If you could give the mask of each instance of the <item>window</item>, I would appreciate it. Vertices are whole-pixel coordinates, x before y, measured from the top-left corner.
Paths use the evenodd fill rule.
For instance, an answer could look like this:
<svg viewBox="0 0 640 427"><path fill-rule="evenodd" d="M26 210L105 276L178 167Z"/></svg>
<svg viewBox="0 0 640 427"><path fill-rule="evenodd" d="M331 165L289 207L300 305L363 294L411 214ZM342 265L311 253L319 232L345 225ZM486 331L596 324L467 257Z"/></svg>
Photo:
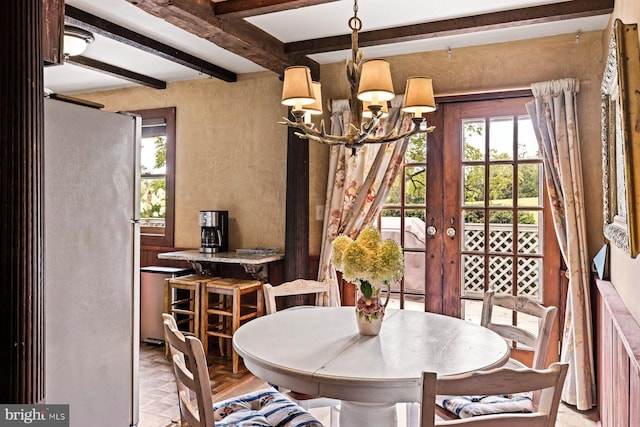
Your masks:
<svg viewBox="0 0 640 427"><path fill-rule="evenodd" d="M175 118L176 108L166 108L134 111L130 112L142 116L140 184L140 206L141 246L147 246L172 247L174 242L175 182Z"/></svg>

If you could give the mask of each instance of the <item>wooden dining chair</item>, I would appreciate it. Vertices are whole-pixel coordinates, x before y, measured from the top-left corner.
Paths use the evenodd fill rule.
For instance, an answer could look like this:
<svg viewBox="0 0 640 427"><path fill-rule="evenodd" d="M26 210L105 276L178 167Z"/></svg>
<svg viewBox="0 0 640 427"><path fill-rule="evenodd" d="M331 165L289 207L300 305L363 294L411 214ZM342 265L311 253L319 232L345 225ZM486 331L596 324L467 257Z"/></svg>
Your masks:
<svg viewBox="0 0 640 427"><path fill-rule="evenodd" d="M547 370L502 368L481 372L475 372L439 378L433 372L423 372L421 412L421 426L426 427L454 425L458 426L481 427L554 427L556 420L562 389L568 367L568 363L553 363ZM540 390L540 398L537 405L532 405L531 412L525 413L504 413L483 415L481 406L466 403L459 405L459 420L435 420L436 408L435 398L437 394L454 395L470 395L479 396L524 393L532 390Z"/></svg>
<svg viewBox="0 0 640 427"><path fill-rule="evenodd" d="M547 352L555 319L557 315L557 308L553 306L546 307L536 301L525 296L516 296L505 294L496 294L493 290L485 291L481 319L481 325L490 329L497 333L507 340L523 345L533 350L533 361L530 367L536 369L542 369L546 367ZM531 316L538 319L537 335L523 328L509 324L498 323L493 320L494 307L500 307L515 312ZM506 367L525 368L525 364L511 357Z"/></svg>
<svg viewBox="0 0 640 427"><path fill-rule="evenodd" d="M277 312L277 298L298 296L302 297L313 296L313 304L316 306L331 306L336 307L340 305L340 299L337 283L333 280L326 282L321 282L312 280L299 279L292 281L283 283L277 286L273 286L270 284L263 284L263 290L265 301L265 310L267 315ZM337 421L339 416L338 409L340 404L339 400L299 393L294 391L281 389L280 391L299 405L307 410L318 407L330 407L330 422L332 427L337 425Z"/></svg>
<svg viewBox="0 0 640 427"><path fill-rule="evenodd" d="M316 306L340 306L340 298L337 284L333 279L326 282L302 279L298 279L293 281L283 283L277 286L273 286L269 283L263 285L263 291L265 299L265 308L266 314L271 314L277 311L277 298L282 297L307 296L315 293L315 297L312 303Z"/></svg>
<svg viewBox="0 0 640 427"><path fill-rule="evenodd" d="M520 344L533 350L533 364L529 366L511 357L505 366L511 368L525 368L544 369L546 365L547 352L551 335L552 328L557 314L557 308L553 306L546 307L539 303L525 296L516 296L505 294L496 294L493 290L485 291L481 319L481 325L497 333L506 340ZM495 307L500 307L509 311L525 314L538 320L537 335L531 332L525 328L495 321L493 316ZM451 396L439 394L436 399L438 415L446 419L454 419L458 417L444 408L442 402ZM416 420L417 404L407 404L407 418ZM538 393L533 393L532 397L535 404L538 398ZM487 399L482 401L488 405L496 399ZM510 321L512 316L507 316ZM492 410L496 410L495 404Z"/></svg>
<svg viewBox="0 0 640 427"><path fill-rule="evenodd" d="M208 368L203 345L197 337L183 335L178 329L174 317L164 312L163 317L165 337L169 346L177 386L179 407L182 427L216 427L244 425L263 425L289 427L322 427L321 423L305 410L272 388L264 389L225 400L214 404L212 399Z"/></svg>

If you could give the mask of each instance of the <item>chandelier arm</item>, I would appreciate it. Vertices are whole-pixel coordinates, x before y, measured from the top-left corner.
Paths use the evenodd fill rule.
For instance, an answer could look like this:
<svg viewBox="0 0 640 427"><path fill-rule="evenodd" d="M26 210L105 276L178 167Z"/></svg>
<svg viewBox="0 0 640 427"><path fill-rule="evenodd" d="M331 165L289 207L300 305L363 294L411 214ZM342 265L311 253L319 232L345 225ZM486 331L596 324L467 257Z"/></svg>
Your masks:
<svg viewBox="0 0 640 427"><path fill-rule="evenodd" d="M279 124L285 124L302 132L303 133L296 133L296 135L303 139L307 139L322 143L329 145L352 145L355 134L351 133L343 136L339 136L327 134L324 128L324 122L321 126L322 132L303 123L294 122L286 118L283 118L284 122L279 122Z"/></svg>

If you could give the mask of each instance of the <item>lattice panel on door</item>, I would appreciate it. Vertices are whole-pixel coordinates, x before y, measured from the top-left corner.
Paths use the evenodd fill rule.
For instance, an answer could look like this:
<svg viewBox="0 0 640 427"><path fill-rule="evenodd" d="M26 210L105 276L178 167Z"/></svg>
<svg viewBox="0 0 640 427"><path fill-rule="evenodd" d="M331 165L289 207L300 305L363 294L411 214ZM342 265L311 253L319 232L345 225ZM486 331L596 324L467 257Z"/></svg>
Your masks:
<svg viewBox="0 0 640 427"><path fill-rule="evenodd" d="M509 253L513 251L513 234L512 227L510 224L507 228L503 226L498 226L491 224L489 234L489 247L491 252Z"/></svg>
<svg viewBox="0 0 640 427"><path fill-rule="evenodd" d="M462 258L463 264L464 292L464 296L482 296L484 293L485 274L484 269L484 256L468 255L463 255Z"/></svg>
<svg viewBox="0 0 640 427"><path fill-rule="evenodd" d="M493 256L489 258L490 262L489 267L489 287L497 293L511 293L513 276L513 259L510 257L503 257Z"/></svg>
<svg viewBox="0 0 640 427"><path fill-rule="evenodd" d="M540 236L537 225L529 226L520 225L518 232L518 252L521 253L536 254L541 253L540 242Z"/></svg>
<svg viewBox="0 0 640 427"><path fill-rule="evenodd" d="M538 300L540 299L540 292L542 272L541 270L542 266L541 259L537 258L518 258L518 270L517 274L518 282L518 295L525 295Z"/></svg>

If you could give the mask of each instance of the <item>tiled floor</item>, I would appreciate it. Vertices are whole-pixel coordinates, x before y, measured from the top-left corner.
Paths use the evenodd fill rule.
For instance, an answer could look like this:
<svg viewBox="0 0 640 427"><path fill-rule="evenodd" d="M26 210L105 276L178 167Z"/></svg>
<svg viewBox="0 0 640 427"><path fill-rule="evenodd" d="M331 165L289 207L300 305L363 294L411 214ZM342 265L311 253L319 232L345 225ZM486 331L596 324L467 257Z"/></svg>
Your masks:
<svg viewBox="0 0 640 427"><path fill-rule="evenodd" d="M140 371L139 378L140 390L139 427L166 427L179 425L179 415L175 385L171 364L164 357L164 348L146 344L141 344L140 353ZM595 410L584 413L577 411L566 405L561 405L558 416L556 427L597 427L597 411ZM329 412L327 408L317 408L310 411L324 424L329 427ZM250 391L245 388L260 388L265 384L257 380L248 381L244 378L242 381L245 385L244 390L233 390L240 394ZM404 410L399 407L399 426L404 426ZM362 426L348 426L352 427L364 427Z"/></svg>

